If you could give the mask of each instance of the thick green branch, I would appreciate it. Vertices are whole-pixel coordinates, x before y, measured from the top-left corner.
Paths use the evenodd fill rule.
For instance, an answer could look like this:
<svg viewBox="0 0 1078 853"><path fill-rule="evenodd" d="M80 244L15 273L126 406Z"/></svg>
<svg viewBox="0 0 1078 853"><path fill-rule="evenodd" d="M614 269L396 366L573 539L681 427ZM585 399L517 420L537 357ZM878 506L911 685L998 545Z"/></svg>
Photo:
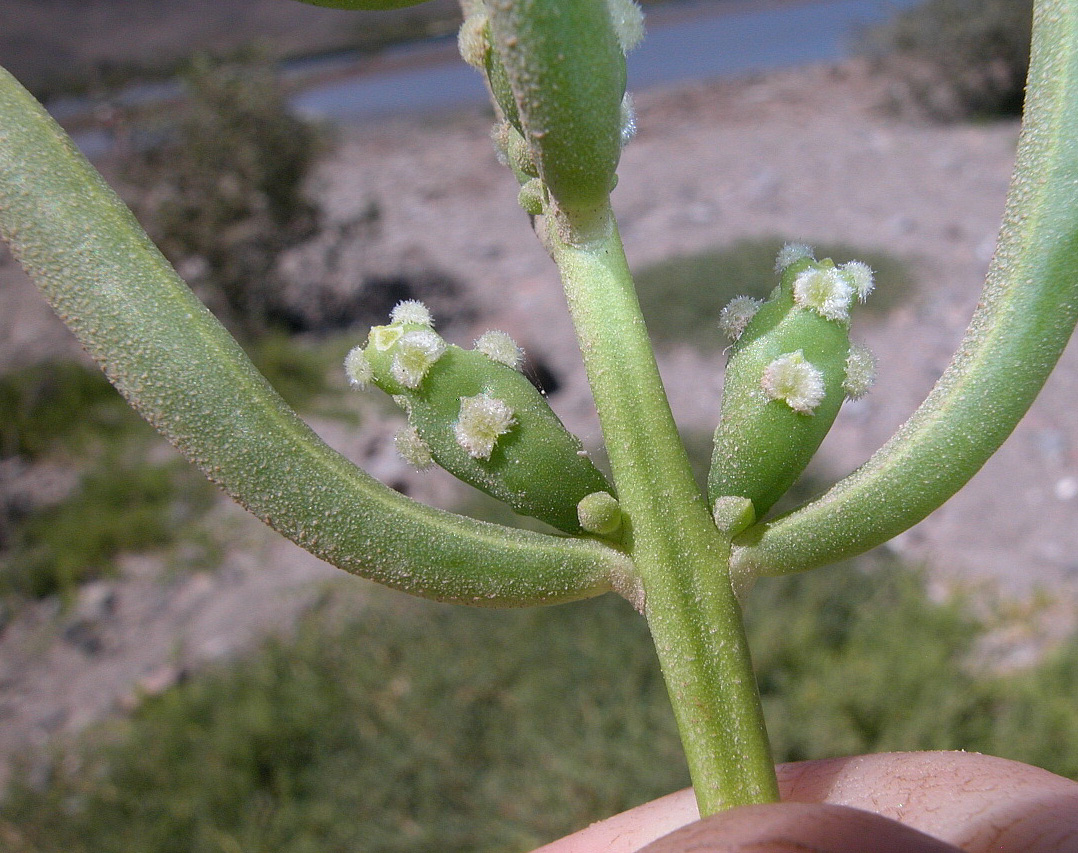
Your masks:
<svg viewBox="0 0 1078 853"><path fill-rule="evenodd" d="M141 230L131 214L33 98L7 73L0 69L0 231L47 298L129 401L192 461L236 499L284 535L336 566L415 594L466 604L512 606L571 600L598 594L628 574L628 560L615 550L593 542L524 533L429 509L381 485L323 443L286 405L258 373L229 334L195 298Z"/></svg>
<svg viewBox="0 0 1078 853"><path fill-rule="evenodd" d="M694 480L664 392L612 215L608 207L587 243L569 244L552 232L550 239L562 276L595 399L625 521L624 541L644 585L643 609L652 632L680 730L701 811L705 815L733 805L777 799L777 785L738 606L728 576L729 541L713 523L705 499Z"/></svg>
<svg viewBox="0 0 1078 853"><path fill-rule="evenodd" d="M1078 5L1071 0L1040 0L1035 6L1033 47L1025 117L1000 240L981 301L956 356L924 404L874 457L818 500L776 521L750 529L735 544L732 568L744 577L800 571L853 556L885 542L923 519L962 487L1000 446L1027 411L1063 351L1078 319L1078 82Z"/></svg>

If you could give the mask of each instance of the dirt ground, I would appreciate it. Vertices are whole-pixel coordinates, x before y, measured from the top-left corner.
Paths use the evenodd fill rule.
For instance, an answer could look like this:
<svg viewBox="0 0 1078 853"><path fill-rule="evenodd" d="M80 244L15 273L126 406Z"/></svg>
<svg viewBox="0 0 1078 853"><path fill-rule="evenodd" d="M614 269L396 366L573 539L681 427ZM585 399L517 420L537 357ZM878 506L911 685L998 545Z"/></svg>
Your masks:
<svg viewBox="0 0 1078 853"><path fill-rule="evenodd" d="M938 127L901 119L887 109L891 85L855 63L836 68L811 68L743 80L644 92L638 98L640 134L625 151L615 202L630 260L635 265L748 237L772 236L875 248L913 261L921 287L908 304L860 325L859 335L880 357L879 383L867 399L847 406L822 450L819 471L836 478L862 463L919 404L954 352L978 298L1000 221L1017 135L1015 123ZM39 746L134 703L203 664L239 652L268 631L284 629L342 575L272 535L239 510L221 506L218 520L238 542L216 572L174 573L156 557L126 558L122 578L91 583L68 611L49 601L21 610L0 633L0 765L26 746ZM494 160L486 116L472 112L454 116L393 121L342 130L342 146L316 180L332 225L354 219L372 198L381 206L382 226L378 239L328 255L324 241L294 250L281 263L301 280L324 279L344 288L364 273L424 268L442 270L465 284L481 320L446 332L463 343L488 326L503 329L554 369L562 384L552 401L569 425L593 445L600 437L554 270L516 205L514 181ZM1020 602L1045 589L1058 604L1019 611L992 649L1000 663L1021 664L1049 637L1067 630L1078 586L1078 349L1073 343L1039 400L1011 439L959 496L887 547L928 567L937 589L982 588ZM0 255L0 365L11 367L72 350L72 341L8 258ZM437 503L451 503L458 495L446 478L411 474L389 449L390 426L369 418L358 433L329 422L314 424L330 443L389 483L406 484L412 494ZM715 422L722 371L721 356L703 357L686 348L661 353L661 365L676 415L685 426L710 431Z"/></svg>

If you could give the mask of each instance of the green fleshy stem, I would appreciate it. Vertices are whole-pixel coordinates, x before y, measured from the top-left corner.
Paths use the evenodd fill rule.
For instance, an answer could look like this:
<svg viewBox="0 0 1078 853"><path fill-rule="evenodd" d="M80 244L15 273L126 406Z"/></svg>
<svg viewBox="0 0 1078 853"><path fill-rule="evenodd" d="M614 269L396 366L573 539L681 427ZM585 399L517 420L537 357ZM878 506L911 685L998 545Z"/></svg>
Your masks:
<svg viewBox="0 0 1078 853"><path fill-rule="evenodd" d="M257 372L230 335L195 298L142 231L132 215L41 106L7 72L0 70L0 232L38 287L132 405L215 482L268 524L312 553L345 570L418 595L446 601L487 606L516 606L574 600L632 585L633 570L623 554L596 541L562 539L481 523L422 506L382 485L323 443L288 407Z"/></svg>
<svg viewBox="0 0 1078 853"><path fill-rule="evenodd" d="M622 105L626 78L625 61L606 0L488 0L494 53L504 68L518 113L520 126L531 148L540 175L561 210L570 215L598 216L613 186L621 148Z"/></svg>

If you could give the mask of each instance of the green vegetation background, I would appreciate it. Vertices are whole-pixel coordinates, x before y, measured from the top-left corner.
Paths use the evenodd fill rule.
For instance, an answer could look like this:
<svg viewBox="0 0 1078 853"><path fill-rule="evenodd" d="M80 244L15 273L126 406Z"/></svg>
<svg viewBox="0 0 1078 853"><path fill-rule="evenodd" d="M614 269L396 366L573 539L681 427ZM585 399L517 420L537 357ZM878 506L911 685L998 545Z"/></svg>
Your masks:
<svg viewBox="0 0 1078 853"><path fill-rule="evenodd" d="M17 774L0 809L0 847L13 853L129 853L199 853L525 850L600 818L688 784L687 773L644 622L615 596L571 606L513 612L472 611L423 603L360 584L333 588L290 638L273 640L247 658L203 674L144 702L133 716L90 731L81 744L55 756L50 774ZM977 620L967 600L936 601L926 595L921 573L876 556L854 565L759 584L748 604L749 630L777 761L897 749L970 749L1021 759L1078 779L1078 639L1027 669L1003 675L986 666L978 643L995 625ZM0 516L0 591L6 599L71 593L80 582L111 571L118 554L203 537L198 520L212 503L212 491L185 467L160 455L156 440L94 372L59 363L0 376L0 457L68 462L81 471L75 491L58 504ZM1022 80L1028 1L930 0L920 17L906 16L874 42L881 55L913 57L909 91L931 113L950 117L1013 109L1015 80ZM774 243L767 241L663 264L640 275L642 301L659 343L691 320L699 347L721 348L711 328L698 325L737 293L770 288ZM255 329L249 345L271 380L301 408L325 404L326 377L341 362L341 343L309 346ZM869 258L887 284L878 295L903 290L909 279L893 259ZM264 193L260 176L234 167L252 198ZM206 539L201 567L213 564L216 544ZM304 199L296 196L288 209L307 215ZM842 260L857 253L837 246L828 253ZM206 164L199 160L183 174L197 176Z"/></svg>
<svg viewBox="0 0 1078 853"><path fill-rule="evenodd" d="M413 601L397 594L364 588L359 613L342 619L342 595L355 603L353 591L330 594L290 640L274 640L249 658L201 675L144 703L131 720L98 730L84 751L57 761L47 784L16 784L0 812L0 837L13 853L53 851L71 853L219 853L223 851L520 851L687 784L687 774L657 664L642 620L616 596L562 607L509 612L476 611ZM778 761L901 749L970 749L1017 758L1078 778L1078 718L1071 702L1078 685L1078 643L1061 649L1032 669L1006 676L977 671L970 662L980 630L960 602L930 602L917 572L884 564L842 567L760 584L748 607L751 637Z"/></svg>

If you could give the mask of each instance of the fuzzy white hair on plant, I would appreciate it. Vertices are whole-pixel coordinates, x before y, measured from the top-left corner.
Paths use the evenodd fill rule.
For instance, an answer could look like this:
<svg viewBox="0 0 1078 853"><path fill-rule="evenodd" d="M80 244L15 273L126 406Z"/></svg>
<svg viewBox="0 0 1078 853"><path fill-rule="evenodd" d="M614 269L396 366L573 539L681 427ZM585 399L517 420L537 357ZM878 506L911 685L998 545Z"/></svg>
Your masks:
<svg viewBox="0 0 1078 853"><path fill-rule="evenodd" d="M793 285L794 302L800 307L814 311L826 319L838 321L845 321L849 319L849 309L854 293L854 288L847 276L835 268L809 268L797 275Z"/></svg>
<svg viewBox="0 0 1078 853"><path fill-rule="evenodd" d="M485 392L474 396L461 398L458 418L453 427L457 443L474 459L485 460L489 459L499 438L508 432L517 422L512 408L504 401Z"/></svg>
<svg viewBox="0 0 1078 853"><path fill-rule="evenodd" d="M783 402L796 412L805 415L812 415L825 396L825 386L822 372L805 359L802 350L783 355L774 360L765 368L761 381L761 388L770 400Z"/></svg>
<svg viewBox="0 0 1078 853"><path fill-rule="evenodd" d="M814 250L811 246L800 243L787 243L781 248L776 257L775 268L775 273L781 273L791 265L805 258L814 258Z"/></svg>
<svg viewBox="0 0 1078 853"><path fill-rule="evenodd" d="M521 369L524 359L524 352L508 333L498 330L489 330L476 339L474 348L492 360L505 365L517 371Z"/></svg>
<svg viewBox="0 0 1078 853"><path fill-rule="evenodd" d="M433 327L434 323L432 315L425 304L417 300L402 300L391 311L391 322L395 324L415 324Z"/></svg>
<svg viewBox="0 0 1078 853"><path fill-rule="evenodd" d="M732 341L738 340L763 303L758 299L744 295L733 298L720 312L718 324L721 331Z"/></svg>

